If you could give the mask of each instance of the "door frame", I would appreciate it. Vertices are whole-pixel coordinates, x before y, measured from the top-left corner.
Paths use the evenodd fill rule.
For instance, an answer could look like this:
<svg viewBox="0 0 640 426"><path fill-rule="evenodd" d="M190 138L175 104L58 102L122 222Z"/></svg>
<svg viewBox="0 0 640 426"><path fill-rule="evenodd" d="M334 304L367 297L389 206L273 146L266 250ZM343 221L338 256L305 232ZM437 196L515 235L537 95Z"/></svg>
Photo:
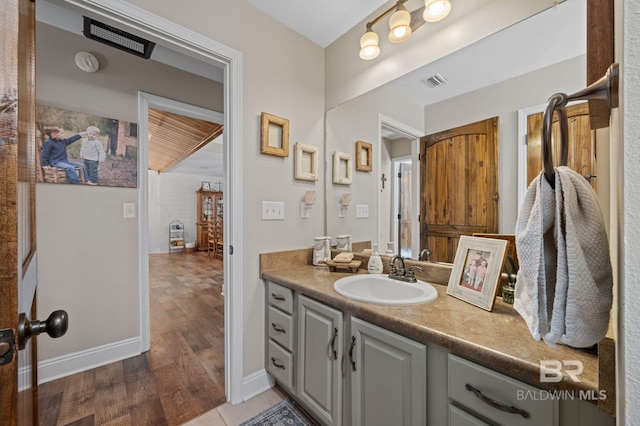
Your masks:
<svg viewBox="0 0 640 426"><path fill-rule="evenodd" d="M225 226L228 238L229 255L224 257L224 283L223 290L226 299L224 304L225 366L225 392L228 403L235 404L244 401L243 380L243 357L242 252L239 245L242 240L242 222L233 218L242 218L242 53L131 4L118 0L63 0L68 4L81 8L84 12L116 22L125 29L153 40L161 40L163 44L182 53L187 53L201 61L223 69L224 112L224 128L223 139L225 208L229 213ZM139 213L138 218L140 255L139 261L140 302L149 305L148 276L148 200L146 166L147 158L138 157L139 164L145 164L144 173L139 173L139 186L138 193ZM149 326L149 318L143 318L141 305L140 331L141 337ZM239 249L233 252L232 247L237 242ZM143 343L140 350L146 350Z"/></svg>
<svg viewBox="0 0 640 426"><path fill-rule="evenodd" d="M400 164L410 162L412 166L412 174L414 164L412 156L402 156L400 157L391 158L393 170L392 202L392 220L394 224L392 234L392 236L396 244L395 253L401 255L402 252L400 243L401 241L401 234L399 228L399 220L397 216L401 215L400 204L400 178L397 176L400 172ZM413 221L412 220L411 239L411 256L415 256L416 260L418 253L414 249ZM411 197L413 203L413 174L412 176L411 185L412 183Z"/></svg>
<svg viewBox="0 0 640 426"><path fill-rule="evenodd" d="M546 108L546 103L533 106L518 110L518 164L517 171L518 175L517 192L518 211L516 212L519 214L527 189L527 117L532 114L544 112Z"/></svg>
<svg viewBox="0 0 640 426"><path fill-rule="evenodd" d="M412 221L412 235L419 235L419 212L420 204L418 201L420 197L419 187L420 165L419 157L420 149L420 139L424 134L424 132L411 127L401 122L382 114L378 114L378 145L375 151L375 158L374 163L378 165L378 174L382 173L380 167L382 158L383 128L388 128L402 134L407 138L412 140L411 147L412 171L413 169L412 184L412 205L411 210L415 216L415 221ZM382 223L382 215L380 214L382 199L382 184L380 179L377 179L377 214L377 227L376 240L380 249L387 247L382 240L382 232L383 226L390 226ZM412 253L419 253L419 239L412 241Z"/></svg>
<svg viewBox="0 0 640 426"><path fill-rule="evenodd" d="M224 124L224 114L185 103L144 92L138 92L138 137L139 141L138 152L138 169L141 197L144 201L140 203L140 215L142 220L143 216L147 221L146 225L140 227L140 239L147 242L146 257L140 257L141 267L140 272L142 277L140 281L141 285L140 310L141 332L141 341L142 351L150 350L150 310L149 267L148 262L150 251L148 246L149 238L149 200L148 165L148 135L149 107L170 113L219 124Z"/></svg>

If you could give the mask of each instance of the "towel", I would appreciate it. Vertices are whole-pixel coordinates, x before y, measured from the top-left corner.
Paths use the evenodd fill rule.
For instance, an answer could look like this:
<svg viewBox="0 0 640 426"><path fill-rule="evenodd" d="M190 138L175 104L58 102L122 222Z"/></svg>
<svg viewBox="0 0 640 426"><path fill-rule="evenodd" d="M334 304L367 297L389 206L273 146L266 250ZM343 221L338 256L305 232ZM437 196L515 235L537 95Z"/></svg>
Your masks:
<svg viewBox="0 0 640 426"><path fill-rule="evenodd" d="M520 265L514 297L514 308L524 319L534 340L542 339L551 346L559 343L579 348L592 346L600 341L607 333L613 297L613 278L608 243L602 213L595 193L585 178L568 167L560 166L555 169L555 191L549 184L542 173L536 177L527 190L516 225L516 247Z"/></svg>

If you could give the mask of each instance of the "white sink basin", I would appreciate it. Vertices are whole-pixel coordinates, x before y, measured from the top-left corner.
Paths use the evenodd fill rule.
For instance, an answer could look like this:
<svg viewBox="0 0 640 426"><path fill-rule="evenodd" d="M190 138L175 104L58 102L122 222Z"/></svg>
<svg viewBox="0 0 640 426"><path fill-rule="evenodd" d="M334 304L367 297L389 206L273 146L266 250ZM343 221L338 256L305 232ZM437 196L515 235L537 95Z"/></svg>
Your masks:
<svg viewBox="0 0 640 426"><path fill-rule="evenodd" d="M418 281L414 283L405 282L389 278L385 275L369 274L361 274L338 279L334 284L335 291L341 295L350 299L371 303L385 305L409 305L425 303L435 300L438 295L437 291L432 285L422 281Z"/></svg>

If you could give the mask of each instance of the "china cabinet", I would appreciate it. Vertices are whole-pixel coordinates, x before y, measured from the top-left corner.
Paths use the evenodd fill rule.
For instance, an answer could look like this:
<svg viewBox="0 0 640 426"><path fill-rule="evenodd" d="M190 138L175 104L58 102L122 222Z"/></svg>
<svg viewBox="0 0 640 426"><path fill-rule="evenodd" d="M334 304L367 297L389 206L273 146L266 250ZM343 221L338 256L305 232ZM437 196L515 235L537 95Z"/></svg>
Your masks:
<svg viewBox="0 0 640 426"><path fill-rule="evenodd" d="M216 223L218 220L222 222L224 208L223 199L223 193L219 192L198 190L196 191L197 207L197 219L196 223L197 233L197 250L207 250L208 246L208 227L210 223Z"/></svg>

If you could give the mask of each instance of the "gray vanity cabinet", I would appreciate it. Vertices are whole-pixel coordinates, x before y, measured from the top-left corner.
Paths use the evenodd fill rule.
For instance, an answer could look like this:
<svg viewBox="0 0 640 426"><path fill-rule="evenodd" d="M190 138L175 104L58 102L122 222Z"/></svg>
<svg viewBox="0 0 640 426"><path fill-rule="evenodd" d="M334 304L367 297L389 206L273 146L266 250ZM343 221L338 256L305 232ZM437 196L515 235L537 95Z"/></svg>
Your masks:
<svg viewBox="0 0 640 426"><path fill-rule="evenodd" d="M299 296L297 300L298 330L298 340L297 396L314 416L324 424L337 426L342 424L343 383L341 366L343 357L343 313L304 296Z"/></svg>
<svg viewBox="0 0 640 426"><path fill-rule="evenodd" d="M612 426L616 423L614 418L598 410L596 405L586 400L580 400L579 391L550 391L539 389L452 354L448 354L448 366L449 426L479 426L483 425L526 426Z"/></svg>
<svg viewBox="0 0 640 426"><path fill-rule="evenodd" d="M353 317L350 320L350 337L347 368L350 372L351 402L351 425L357 426L418 425L426 425L427 371L426 346L377 326Z"/></svg>
<svg viewBox="0 0 640 426"><path fill-rule="evenodd" d="M267 289L267 309L266 324L268 337L266 351L266 368L281 385L290 392L295 392L294 380L295 352L294 344L295 328L294 301L293 291L277 284L269 282Z"/></svg>

